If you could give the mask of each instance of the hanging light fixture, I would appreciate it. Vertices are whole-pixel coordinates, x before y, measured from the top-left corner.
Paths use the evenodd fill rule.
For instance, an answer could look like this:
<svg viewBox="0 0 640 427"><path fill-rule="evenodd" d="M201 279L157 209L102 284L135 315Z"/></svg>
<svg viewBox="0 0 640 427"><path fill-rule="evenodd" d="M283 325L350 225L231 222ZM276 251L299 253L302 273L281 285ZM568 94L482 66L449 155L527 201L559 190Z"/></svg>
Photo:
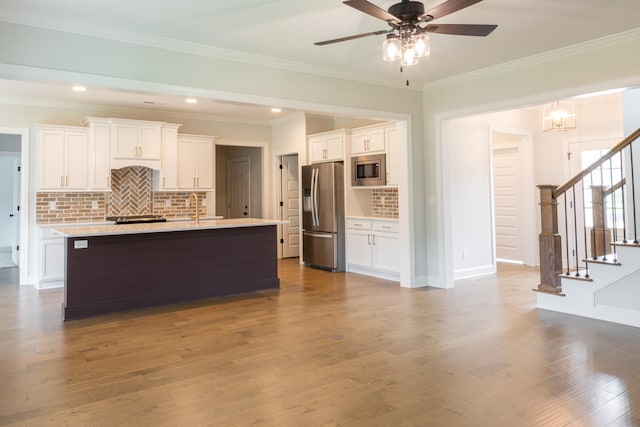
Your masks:
<svg viewBox="0 0 640 427"><path fill-rule="evenodd" d="M546 105L543 111L543 131L564 131L576 128L576 121L575 106L570 101L556 101L547 105Z"/></svg>

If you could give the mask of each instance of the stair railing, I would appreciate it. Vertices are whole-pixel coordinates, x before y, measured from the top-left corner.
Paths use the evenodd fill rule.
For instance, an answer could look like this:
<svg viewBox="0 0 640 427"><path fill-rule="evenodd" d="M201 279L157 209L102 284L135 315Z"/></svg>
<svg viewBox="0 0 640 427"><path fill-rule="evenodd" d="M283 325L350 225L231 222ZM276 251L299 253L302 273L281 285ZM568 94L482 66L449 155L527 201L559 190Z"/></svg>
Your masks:
<svg viewBox="0 0 640 427"><path fill-rule="evenodd" d="M640 127L615 146L599 159L561 186L547 185L540 185L541 232L539 237L540 265L540 282L537 291L562 295L561 278L589 279L589 262L618 262L615 248L611 243L621 241L628 244L639 244L638 237L637 216L640 186L634 179L634 147L636 159L640 162L640 149L637 144L633 144L640 136Z"/></svg>

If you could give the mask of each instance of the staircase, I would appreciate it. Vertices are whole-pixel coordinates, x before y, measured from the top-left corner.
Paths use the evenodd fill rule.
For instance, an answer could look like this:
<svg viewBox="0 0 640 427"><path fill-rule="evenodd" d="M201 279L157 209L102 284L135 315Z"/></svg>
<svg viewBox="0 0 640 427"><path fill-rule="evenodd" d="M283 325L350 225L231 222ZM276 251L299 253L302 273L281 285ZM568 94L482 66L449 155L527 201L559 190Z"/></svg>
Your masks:
<svg viewBox="0 0 640 427"><path fill-rule="evenodd" d="M542 224L540 238L540 283L537 289L537 307L560 312L640 327L640 250L638 221L640 217L640 143L636 142L640 137L640 128L614 147L600 159L561 186L539 185Z"/></svg>

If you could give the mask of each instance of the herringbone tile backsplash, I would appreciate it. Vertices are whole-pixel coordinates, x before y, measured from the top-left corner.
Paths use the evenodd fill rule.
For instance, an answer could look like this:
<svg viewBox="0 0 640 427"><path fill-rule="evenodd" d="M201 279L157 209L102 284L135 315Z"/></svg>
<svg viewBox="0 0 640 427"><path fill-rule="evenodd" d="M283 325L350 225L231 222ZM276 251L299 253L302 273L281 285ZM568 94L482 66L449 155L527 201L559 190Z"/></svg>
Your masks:
<svg viewBox="0 0 640 427"><path fill-rule="evenodd" d="M133 166L120 169L113 169L111 175L112 190L109 203L108 212L108 216L135 215L144 215L153 213L152 177L152 169L139 166Z"/></svg>

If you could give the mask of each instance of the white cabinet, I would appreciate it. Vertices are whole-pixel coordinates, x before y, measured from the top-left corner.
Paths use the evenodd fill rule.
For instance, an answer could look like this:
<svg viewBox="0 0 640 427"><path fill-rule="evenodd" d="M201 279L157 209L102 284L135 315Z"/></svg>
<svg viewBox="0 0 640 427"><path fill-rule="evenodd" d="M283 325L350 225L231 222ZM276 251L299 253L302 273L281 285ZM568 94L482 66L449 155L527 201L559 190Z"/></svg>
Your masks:
<svg viewBox="0 0 640 427"><path fill-rule="evenodd" d="M379 125L369 126L361 128L353 129L352 140L352 150L351 155L356 156L366 154L380 153L384 152L386 155L386 186L398 186L398 181L397 177L398 171L398 157L397 153L398 145L398 133L396 123L387 123Z"/></svg>
<svg viewBox="0 0 640 427"><path fill-rule="evenodd" d="M338 161L344 160L344 148L346 141L350 135L347 134L345 130L338 130L309 136L308 141L310 157L309 159L310 163L314 163Z"/></svg>
<svg viewBox="0 0 640 427"><path fill-rule="evenodd" d="M178 187L178 129L181 125L167 125L162 127L161 148L161 165L159 173L159 179L155 180L154 185L154 190L158 191L165 190L176 190Z"/></svg>
<svg viewBox="0 0 640 427"><path fill-rule="evenodd" d="M110 124L108 120L104 119L87 119L89 130L89 159L89 186L91 190L100 191L105 191L110 190L111 184L110 149Z"/></svg>
<svg viewBox="0 0 640 427"><path fill-rule="evenodd" d="M194 135L179 135L178 140L177 185L180 190L213 190L214 186L214 137Z"/></svg>
<svg viewBox="0 0 640 427"><path fill-rule="evenodd" d="M376 127L374 128L369 128L363 129L362 127L359 131L354 130L352 136L352 155L358 155L385 151L385 128Z"/></svg>
<svg viewBox="0 0 640 427"><path fill-rule="evenodd" d="M38 288L43 289L60 287L64 286L64 237L54 234L53 230L54 226L39 226L39 257L38 280Z"/></svg>
<svg viewBox="0 0 640 427"><path fill-rule="evenodd" d="M39 166L38 190L86 190L88 186L88 133L86 128L81 128L57 126L44 126L37 129Z"/></svg>
<svg viewBox="0 0 640 427"><path fill-rule="evenodd" d="M400 261L399 255L400 251L398 222L393 220L363 219L347 218L346 223L346 257L347 271L354 272L399 281Z"/></svg>
<svg viewBox="0 0 640 427"><path fill-rule="evenodd" d="M398 186L398 174L399 170L398 165L398 161L399 157L397 152L398 146L398 133L396 125L385 127L385 141L386 163L386 186Z"/></svg>
<svg viewBox="0 0 640 427"><path fill-rule="evenodd" d="M112 150L114 158L123 159L150 160L160 160L161 146L161 135L162 123L156 122L143 122L124 120L112 120L111 134L112 138Z"/></svg>

